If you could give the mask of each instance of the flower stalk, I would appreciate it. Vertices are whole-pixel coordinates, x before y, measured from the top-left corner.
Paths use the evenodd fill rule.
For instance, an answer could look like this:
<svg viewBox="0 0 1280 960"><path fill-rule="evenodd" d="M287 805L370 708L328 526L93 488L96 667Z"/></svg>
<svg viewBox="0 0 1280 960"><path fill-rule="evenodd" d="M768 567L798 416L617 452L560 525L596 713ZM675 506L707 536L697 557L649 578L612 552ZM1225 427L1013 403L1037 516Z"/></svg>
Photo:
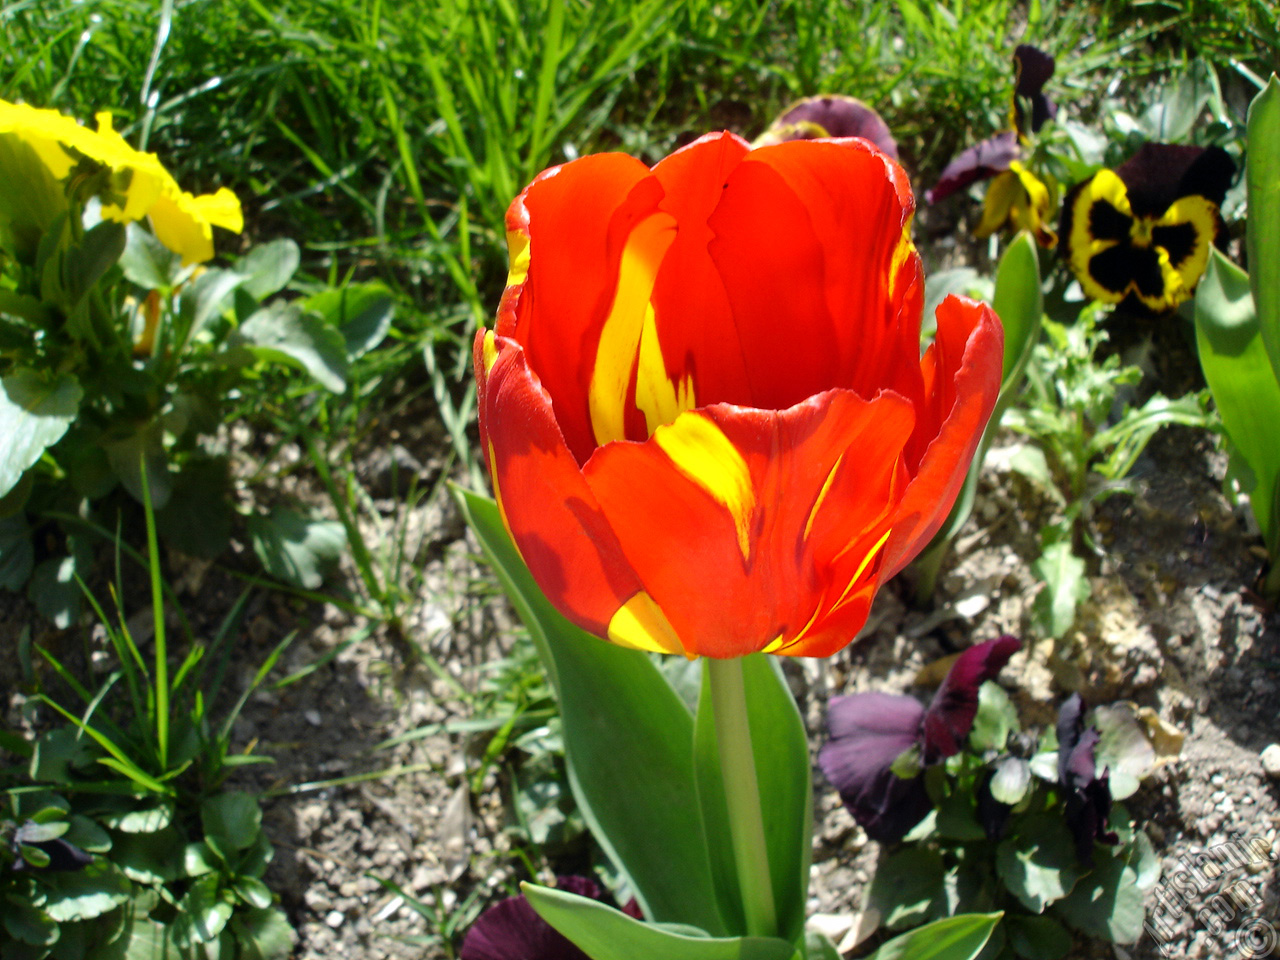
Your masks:
<svg viewBox="0 0 1280 960"><path fill-rule="evenodd" d="M731 840L748 933L754 936L777 936L777 920L764 829L759 786L752 746L741 658L722 659L706 658L704 664L709 673L709 682L725 797L728 809Z"/></svg>

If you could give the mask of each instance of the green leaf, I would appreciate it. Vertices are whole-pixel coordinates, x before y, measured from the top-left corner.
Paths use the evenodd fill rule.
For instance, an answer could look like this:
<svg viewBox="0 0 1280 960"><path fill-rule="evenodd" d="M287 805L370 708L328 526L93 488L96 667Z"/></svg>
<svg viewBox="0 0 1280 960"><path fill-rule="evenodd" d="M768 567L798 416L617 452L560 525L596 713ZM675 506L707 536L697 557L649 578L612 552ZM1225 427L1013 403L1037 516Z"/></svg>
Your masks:
<svg viewBox="0 0 1280 960"><path fill-rule="evenodd" d="M240 346L262 361L280 362L306 370L318 383L334 393L341 393L346 387L347 363L346 343L341 332L329 326L320 318L303 312L297 304L275 301L252 314L227 341L229 350Z"/></svg>
<svg viewBox="0 0 1280 960"><path fill-rule="evenodd" d="M134 222L127 226L125 247L119 261L125 277L147 291L171 289L178 285L192 269L183 270L181 262L181 256L171 251L152 234Z"/></svg>
<svg viewBox="0 0 1280 960"><path fill-rule="evenodd" d="M296 938L295 932L282 911L275 909L257 909L238 913L233 923L237 941L242 952L242 960L283 960L291 954Z"/></svg>
<svg viewBox="0 0 1280 960"><path fill-rule="evenodd" d="M827 936L817 931L808 930L805 936L805 950L804 955L807 960L843 960L836 946Z"/></svg>
<svg viewBox="0 0 1280 960"><path fill-rule="evenodd" d="M1059 960L1067 954L1073 943L1071 935L1060 923L1051 917L1014 914L1008 917L1005 922L1009 943L1017 955L1028 960Z"/></svg>
<svg viewBox="0 0 1280 960"><path fill-rule="evenodd" d="M68 247L63 263L64 275L64 288L68 297L67 306L70 310L80 303L89 291L120 258L125 248L125 228L122 224L104 220L85 232L81 241Z"/></svg>
<svg viewBox="0 0 1280 960"><path fill-rule="evenodd" d="M1040 914L1047 905L1063 898L1071 891L1083 873L1079 866L1073 841L1060 814L1032 814L1019 820L1017 834L1004 840L997 849L996 864L998 874L1010 891L1033 913Z"/></svg>
<svg viewBox="0 0 1280 960"><path fill-rule="evenodd" d="M46 881L50 888L45 911L55 922L86 920L101 916L129 899L132 888L128 879L115 866L104 860L99 859L88 865L84 870L46 875Z"/></svg>
<svg viewBox="0 0 1280 960"><path fill-rule="evenodd" d="M179 942L196 943L209 943L217 938L233 914L233 907L222 895L219 889L219 876L207 875L193 881L178 905L179 915L175 923L175 937Z"/></svg>
<svg viewBox="0 0 1280 960"><path fill-rule="evenodd" d="M1214 248L1208 268L1196 291L1195 323L1200 361L1226 432L1233 445L1252 471L1256 483L1249 491L1251 506L1273 560L1280 555L1280 520L1275 509L1280 486L1280 448L1275 441L1275 427L1280 421L1280 384L1267 356L1249 287L1249 278Z"/></svg>
<svg viewBox="0 0 1280 960"><path fill-rule="evenodd" d="M31 575L35 561L34 549L31 540L31 531L24 516L18 515L0 520L0 589L15 591L19 590Z"/></svg>
<svg viewBox="0 0 1280 960"><path fill-rule="evenodd" d="M296 272L300 262L299 246L291 239L283 238L256 246L235 262L234 271L244 277L241 288L259 302L283 289Z"/></svg>
<svg viewBox="0 0 1280 960"><path fill-rule="evenodd" d="M872 880L868 896L870 904L880 912L884 925L890 929L900 929L919 923L940 912L945 902L944 882L946 867L941 854L931 847L918 845L906 847L880 861Z"/></svg>
<svg viewBox="0 0 1280 960"><path fill-rule="evenodd" d="M69 208L64 186L54 178L48 167L32 147L17 132L0 133L0 247L10 252L23 263L30 263L42 236Z"/></svg>
<svg viewBox="0 0 1280 960"><path fill-rule="evenodd" d="M1003 916L1002 912L986 914L964 914L932 922L893 939L882 946L866 960L971 960L980 953Z"/></svg>
<svg viewBox="0 0 1280 960"><path fill-rule="evenodd" d="M23 943L41 947L49 947L59 939L60 933L59 925L44 912L14 898L7 898L4 904L3 915L3 926L10 936Z"/></svg>
<svg viewBox="0 0 1280 960"><path fill-rule="evenodd" d="M346 343L346 353L349 360L354 360L380 344L390 329L394 313L394 300L384 285L375 282L363 284L348 284L341 287L328 289L304 301L303 308L322 317L327 324L341 331Z"/></svg>
<svg viewBox="0 0 1280 960"><path fill-rule="evenodd" d="M171 825L161 830L145 833L121 833L114 842L110 858L130 879L142 884L157 885L183 877L182 862L182 842L178 831Z"/></svg>
<svg viewBox="0 0 1280 960"><path fill-rule="evenodd" d="M998 263L992 305L1003 326L1005 337L1001 392L1007 406L1026 367L1039 334L1043 313L1043 300L1037 244L1030 232L1022 231L1008 246ZM993 415L993 421L998 422L998 416Z"/></svg>
<svg viewBox="0 0 1280 960"><path fill-rule="evenodd" d="M1246 249L1251 273L1250 282L1262 339L1269 357L1274 380L1280 381L1280 81L1273 73L1266 87L1250 105L1247 123L1247 147L1245 177L1247 186L1248 210L1246 233Z"/></svg>
<svg viewBox="0 0 1280 960"><path fill-rule="evenodd" d="M152 505L156 509L164 509L172 493L172 479L163 443L164 429L159 420L149 420L135 425L131 432L104 440L102 444L112 470L129 493L140 503L144 501L142 472L146 470L146 483Z"/></svg>
<svg viewBox="0 0 1280 960"><path fill-rule="evenodd" d="M1106 770L1109 776L1108 786L1113 800L1123 800L1135 793L1141 780L1155 770L1156 754L1145 732L1145 728L1131 707L1121 703L1099 706L1093 711L1090 725L1098 730L1100 738L1095 749L1095 763L1099 771Z"/></svg>
<svg viewBox="0 0 1280 960"><path fill-rule="evenodd" d="M989 786L993 798L1002 803L1012 806L1018 804L1025 796L1030 785L1031 773L1030 765L1026 760L1016 757L1006 757L998 761Z"/></svg>
<svg viewBox="0 0 1280 960"><path fill-rule="evenodd" d="M1063 540L1051 543L1045 547L1041 556L1032 564L1032 572L1045 583L1045 588L1036 596L1033 607L1037 625L1044 636L1055 638L1063 637L1074 623L1078 604L1089 598L1091 589L1086 577L1084 561L1074 554L1070 541Z"/></svg>
<svg viewBox="0 0 1280 960"><path fill-rule="evenodd" d="M255 552L269 575L307 590L317 590L323 583L326 572L334 566L347 548L346 532L338 521L309 520L290 508L276 507L268 516L254 515L246 519L246 526Z"/></svg>
<svg viewBox="0 0 1280 960"><path fill-rule="evenodd" d="M811 847L812 783L806 734L800 714L775 662L762 653L742 658L752 746L765 820L766 843L779 935L794 942L803 932ZM703 686L695 721L694 754L699 798L720 911L730 931L745 929L733 849L710 692L709 671L703 671Z"/></svg>
<svg viewBox="0 0 1280 960"><path fill-rule="evenodd" d="M598 901L558 890L522 883L525 896L540 916L594 960L634 960L638 957L661 958L665 960L791 960L796 948L787 941L775 938L746 937L716 938L679 933L636 920Z"/></svg>
<svg viewBox="0 0 1280 960"><path fill-rule="evenodd" d="M261 810L255 796L243 791L232 791L209 798L202 803L200 808L202 825L206 843L228 860L230 853L248 848L255 842L261 830Z"/></svg>
<svg viewBox="0 0 1280 960"><path fill-rule="evenodd" d="M134 833L149 834L166 828L173 822L175 807L172 801L162 801L135 808L131 806L121 810L102 813L98 817L99 822L106 827L126 833Z"/></svg>
<svg viewBox="0 0 1280 960"><path fill-rule="evenodd" d="M978 708L970 734L970 745L979 752L988 750L1003 751L1009 735L1020 730L1017 711L1006 692L996 682L988 680L981 685L978 692Z"/></svg>
<svg viewBox="0 0 1280 960"><path fill-rule="evenodd" d="M232 487L228 460L223 457L196 457L187 461L172 482L172 491L167 504L155 512L157 529L163 541L192 556L211 559L222 553L230 543L233 515L230 500Z"/></svg>
<svg viewBox="0 0 1280 960"><path fill-rule="evenodd" d="M1088 936L1120 943L1135 943L1142 934L1144 915L1144 894L1137 884L1137 873L1121 859L1099 851L1097 865L1076 886L1067 897L1054 905L1054 910L1070 925Z"/></svg>
<svg viewBox="0 0 1280 960"><path fill-rule="evenodd" d="M565 620L542 595L508 536L493 501L455 487L455 498L539 649L559 698L571 786L588 826L611 860L628 880L646 915L658 921L685 923L715 933L725 932L718 910L696 790L693 752L694 718L647 654L595 639Z"/></svg>
<svg viewBox="0 0 1280 960"><path fill-rule="evenodd" d="M77 380L70 374L61 374L49 379L32 370L23 369L14 372L0 380L0 496L9 492L27 470L43 455L44 451L60 439L77 416L83 392Z"/></svg>
<svg viewBox="0 0 1280 960"><path fill-rule="evenodd" d="M261 880L251 877L241 877L236 880L232 889L236 896L251 907L262 909L268 908L272 905L273 897L270 889Z"/></svg>
<svg viewBox="0 0 1280 960"><path fill-rule="evenodd" d="M27 592L39 614L59 629L68 629L79 615L83 594L76 580L77 564L75 556L50 557L35 566L27 586Z"/></svg>

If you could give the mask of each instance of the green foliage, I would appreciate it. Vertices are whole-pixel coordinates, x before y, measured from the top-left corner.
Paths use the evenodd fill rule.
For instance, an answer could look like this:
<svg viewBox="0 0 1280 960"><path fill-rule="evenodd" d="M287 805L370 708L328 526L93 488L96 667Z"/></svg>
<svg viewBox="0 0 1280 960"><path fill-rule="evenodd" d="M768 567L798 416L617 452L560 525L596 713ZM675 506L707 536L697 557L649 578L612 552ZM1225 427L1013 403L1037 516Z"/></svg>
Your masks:
<svg viewBox="0 0 1280 960"><path fill-rule="evenodd" d="M225 454L213 452L208 441L230 417L241 391L253 391L273 367L296 368L330 391L345 391L351 361L386 334L391 312L391 296L378 284L353 285L287 301L275 296L290 283L300 260L297 245L285 239L254 247L227 267L204 268L189 263L136 223L94 222L94 203L114 201L105 165L83 156L74 177L46 183L42 201L52 212L33 210L32 199L1 194L0 239L0 494L5 525L3 585L15 590L27 583L39 607L64 627L74 614L78 598L73 579L87 570L64 525L65 554L46 557L38 567L30 543L66 513L99 518L107 528L116 525L107 498L118 488L140 501L147 487L166 538L188 553L212 557L226 547L234 518ZM298 525L272 515L259 520L254 540L271 572L314 588L320 584L311 555L330 556L314 546L315 530L291 553ZM21 132L0 137L12 150L0 150L4 182L21 182L33 174L30 163L14 165L27 145Z"/></svg>
<svg viewBox="0 0 1280 960"><path fill-rule="evenodd" d="M1134 387L1142 378L1139 367L1123 365L1118 355L1100 356L1108 334L1099 324L1099 311L1092 307L1083 310L1074 326L1044 320L1045 342L1035 348L1028 368L1024 404L1009 411L1004 422L1031 442L1014 456L1013 467L1047 492L1057 504L1061 516L1041 530L1042 554L1033 567L1046 586L1035 607L1035 626L1042 636L1061 637L1071 628L1078 603L1089 597L1086 560L1080 556L1082 547L1093 547L1087 530L1093 507L1108 496L1131 490L1125 480L1150 440L1160 428L1173 424L1204 428L1213 423L1205 409L1207 397L1192 394L1173 401L1157 393L1137 407L1130 402L1124 388Z"/></svg>
<svg viewBox="0 0 1280 960"><path fill-rule="evenodd" d="M1093 864L1081 862L1069 816L1069 789L1058 780L1058 745L1053 728L1038 733L1024 730L1011 700L993 681L980 688L978 713L966 748L937 769L943 774L925 780L937 809L909 833L899 848L883 855L867 896L888 929L898 930L962 913L1002 910L988 956L1009 960L1061 960L1071 948L1070 928L1092 937L1119 943L1135 943L1143 930L1143 898L1159 877L1159 862L1145 834L1133 825L1123 805L1112 804L1110 828L1118 834L1118 845L1092 844ZM1128 796L1156 766L1155 753L1131 707L1101 706L1090 713L1087 725L1102 732L1093 756L1097 772L1111 775L1107 789L1112 800Z"/></svg>
<svg viewBox="0 0 1280 960"><path fill-rule="evenodd" d="M50 725L31 743L20 740L4 744L29 759L25 770L6 771L0 779L0 898L5 904L0 953L31 958L133 960L156 954L191 960L265 960L287 956L295 935L262 878L272 857L256 795L221 788L233 767L267 760L248 753L230 754L231 726L253 689L262 682L283 650L284 643L261 665L252 684L219 723L210 713L226 663L231 620L211 645L193 644L177 671L170 676L154 529L147 506L154 602L154 658L148 664L124 620L113 626L97 607L117 664L95 691L85 687L63 663L41 650L53 671L83 704L71 709L46 691L33 698L66 723ZM215 650L221 658L209 673Z"/></svg>

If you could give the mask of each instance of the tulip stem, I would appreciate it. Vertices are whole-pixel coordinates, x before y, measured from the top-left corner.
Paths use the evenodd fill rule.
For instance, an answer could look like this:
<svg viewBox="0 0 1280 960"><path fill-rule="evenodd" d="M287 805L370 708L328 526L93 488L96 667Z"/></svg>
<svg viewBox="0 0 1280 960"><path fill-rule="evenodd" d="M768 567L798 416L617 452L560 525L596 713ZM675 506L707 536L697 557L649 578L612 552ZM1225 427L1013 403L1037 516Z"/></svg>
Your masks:
<svg viewBox="0 0 1280 960"><path fill-rule="evenodd" d="M752 746L741 658L725 659L705 658L704 664L709 673L709 682L732 845L748 934L756 936L777 936L777 923L754 754Z"/></svg>

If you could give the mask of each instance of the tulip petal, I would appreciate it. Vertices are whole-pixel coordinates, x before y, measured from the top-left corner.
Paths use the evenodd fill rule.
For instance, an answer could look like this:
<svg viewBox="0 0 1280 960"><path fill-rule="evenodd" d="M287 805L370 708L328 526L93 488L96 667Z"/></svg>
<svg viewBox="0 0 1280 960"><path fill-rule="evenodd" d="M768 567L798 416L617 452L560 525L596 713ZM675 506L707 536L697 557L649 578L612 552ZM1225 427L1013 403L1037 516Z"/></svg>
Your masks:
<svg viewBox="0 0 1280 960"><path fill-rule="evenodd" d="M601 331L613 303L623 252L633 227L656 212L662 192L643 163L620 153L590 156L543 174L516 201L535 236L522 250L514 250L516 262L527 257L527 272L522 282L505 293L496 333L523 344L527 363L554 400L555 417L569 447L580 464L597 445L589 411L589 386ZM535 322L534 317L556 317L556 323Z"/></svg>
<svg viewBox="0 0 1280 960"><path fill-rule="evenodd" d="M504 522L518 550L545 594L566 617L593 634L605 637L614 614L642 589L620 551L618 543L567 446L554 417L549 396L529 367L521 346L488 330L477 334L475 350L482 441Z"/></svg>
<svg viewBox="0 0 1280 960"><path fill-rule="evenodd" d="M917 425L906 450L907 466L912 478L899 503L892 536L885 550L886 579L901 570L929 541L946 518L967 474L968 466L998 397L1003 363L1003 327L989 306L957 296L948 296L937 309L937 336L922 360L925 379L926 400L916 406Z"/></svg>
<svg viewBox="0 0 1280 960"><path fill-rule="evenodd" d="M844 647L862 625L881 565L877 548L886 538L899 454L914 422L909 402L888 392L869 402L848 391L836 389L782 412L762 411L722 404L682 414L645 443L611 444L598 450L583 470L588 484L617 538L623 555L690 655L729 657L761 649L784 653Z"/></svg>
<svg viewBox="0 0 1280 960"><path fill-rule="evenodd" d="M746 364L750 398L713 397L760 408L783 409L833 386L849 387L869 398L881 389L892 389L912 399L920 392L917 362L918 322L902 311L919 275L918 259L906 233L912 209L909 187L901 168L862 140L790 142L753 151L732 173L710 225L716 234L710 249L726 288Z"/></svg>

